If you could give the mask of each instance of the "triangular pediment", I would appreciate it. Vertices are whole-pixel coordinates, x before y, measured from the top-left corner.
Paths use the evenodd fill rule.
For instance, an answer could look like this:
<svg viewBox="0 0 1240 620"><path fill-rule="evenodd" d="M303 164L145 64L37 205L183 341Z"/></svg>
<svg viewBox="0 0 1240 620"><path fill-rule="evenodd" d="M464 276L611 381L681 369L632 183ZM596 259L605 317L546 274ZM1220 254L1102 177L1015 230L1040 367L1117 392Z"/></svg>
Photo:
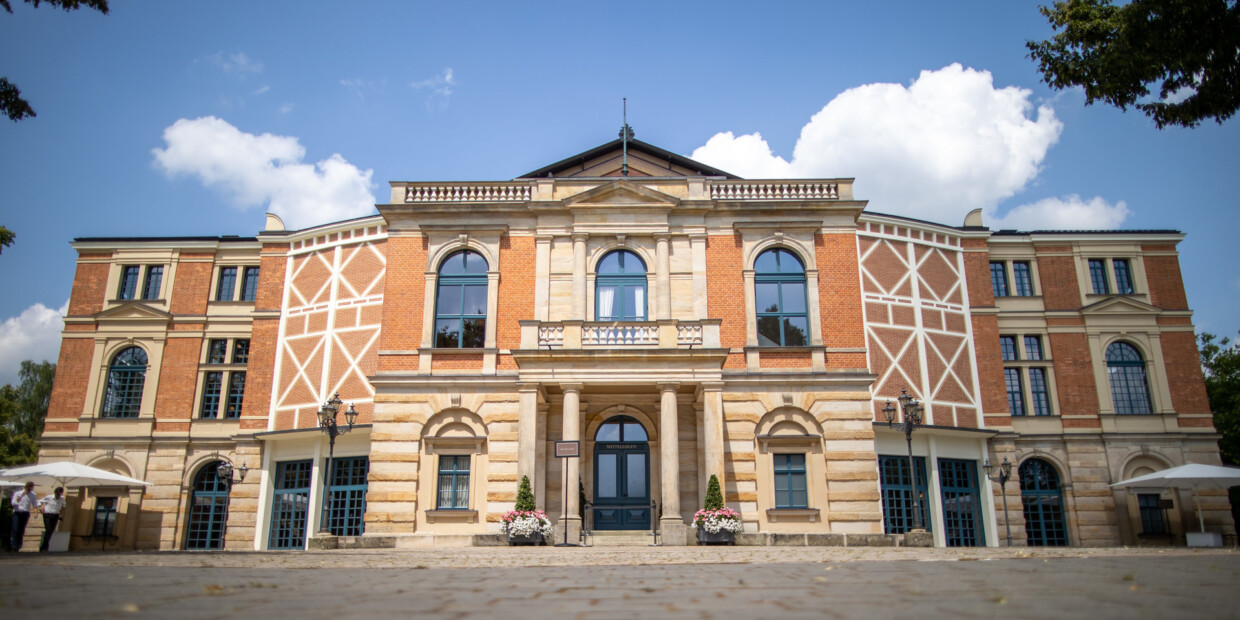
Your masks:
<svg viewBox="0 0 1240 620"><path fill-rule="evenodd" d="M1159 308L1130 297L1122 296L1111 296L1082 308L1081 313L1086 315L1093 314L1131 314L1136 313L1145 314L1162 312Z"/></svg>
<svg viewBox="0 0 1240 620"><path fill-rule="evenodd" d="M624 179L619 179L569 197L563 201L566 207L602 206L633 206L673 208L679 204L680 200L673 196L654 190Z"/></svg>
<svg viewBox="0 0 1240 620"><path fill-rule="evenodd" d="M590 178L605 177L624 177L627 166L628 177L687 177L702 176L738 179L736 176L688 158L638 140L629 140L626 145L618 139L523 175L517 178L580 177Z"/></svg>
<svg viewBox="0 0 1240 620"><path fill-rule="evenodd" d="M116 306L96 313L91 317L97 321L169 321L173 318L170 313L160 310L140 301L129 301Z"/></svg>

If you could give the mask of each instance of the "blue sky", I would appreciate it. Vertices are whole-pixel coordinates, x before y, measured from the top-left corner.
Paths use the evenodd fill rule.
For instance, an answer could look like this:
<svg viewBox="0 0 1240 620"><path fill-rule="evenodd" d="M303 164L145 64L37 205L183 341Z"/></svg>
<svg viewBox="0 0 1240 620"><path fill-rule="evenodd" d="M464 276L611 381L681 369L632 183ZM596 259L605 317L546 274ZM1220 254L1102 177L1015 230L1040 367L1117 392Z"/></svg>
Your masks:
<svg viewBox="0 0 1240 620"><path fill-rule="evenodd" d="M0 13L0 73L16 83L39 116L16 123L0 119L0 223L17 233L17 243L0 254L0 383L13 381L20 359L55 358L61 326L56 313L68 299L76 256L67 243L79 236L253 235L270 207L298 226L366 212L394 180L505 180L613 139L620 125L621 97L629 97L629 122L642 140L751 178L772 171L796 176L857 177L856 192L874 210L958 224L971 208L985 208L988 224L1044 228L1070 226L1177 229L1189 235L1179 250L1197 329L1236 336L1240 293L1237 252L1240 121L1160 131L1144 116L1100 105L1085 108L1080 91L1057 93L1041 84L1023 42L1051 35L1034 2L517 3L112 1L111 15L14 4L14 15Z"/></svg>

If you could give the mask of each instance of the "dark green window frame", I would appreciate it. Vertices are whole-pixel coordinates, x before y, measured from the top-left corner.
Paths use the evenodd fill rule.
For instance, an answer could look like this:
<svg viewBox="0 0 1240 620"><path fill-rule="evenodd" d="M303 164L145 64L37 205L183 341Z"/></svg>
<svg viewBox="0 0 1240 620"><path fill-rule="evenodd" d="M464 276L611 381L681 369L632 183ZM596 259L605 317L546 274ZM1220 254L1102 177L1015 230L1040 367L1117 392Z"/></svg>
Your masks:
<svg viewBox="0 0 1240 620"><path fill-rule="evenodd" d="M789 509L808 508L806 457L805 453L793 453L789 454L774 454L774 493L776 509Z"/></svg>
<svg viewBox="0 0 1240 620"><path fill-rule="evenodd" d="M439 510L469 510L470 462L471 457L467 455L439 455L439 462L437 503L435 507Z"/></svg>
<svg viewBox="0 0 1240 620"><path fill-rule="evenodd" d="M809 322L806 279L804 263L791 251L780 247L763 251L755 260L755 297L758 345L766 347L792 347L809 345L811 329Z"/></svg>
<svg viewBox="0 0 1240 620"><path fill-rule="evenodd" d="M109 368L101 416L105 418L135 418L139 415L148 360L146 352L139 347L134 346L122 350L114 356Z"/></svg>
<svg viewBox="0 0 1240 620"><path fill-rule="evenodd" d="M1089 259L1088 264L1092 289L1094 294L1110 294L1110 288L1106 272L1105 259Z"/></svg>
<svg viewBox="0 0 1240 620"><path fill-rule="evenodd" d="M159 298L162 283L163 265L153 265L147 267L146 277L144 281L142 296L142 300L154 300Z"/></svg>
<svg viewBox="0 0 1240 620"><path fill-rule="evenodd" d="M435 311L434 348L481 348L485 346L486 316L488 293L487 262L479 253L464 249L449 255L441 264L439 270Z"/></svg>
<svg viewBox="0 0 1240 620"><path fill-rule="evenodd" d="M1005 262L989 262L990 269L993 297L1005 297L1009 296L1009 290Z"/></svg>
<svg viewBox="0 0 1240 620"><path fill-rule="evenodd" d="M138 283L140 279L140 273L141 267L137 265L128 265L121 268L121 274L120 285L118 291L118 299L123 300L131 300L136 299Z"/></svg>
<svg viewBox="0 0 1240 620"><path fill-rule="evenodd" d="M1107 367L1115 414L1148 414L1153 413L1145 361L1136 347L1126 342L1119 341L1109 345L1106 352Z"/></svg>
<svg viewBox="0 0 1240 620"><path fill-rule="evenodd" d="M1016 296L1033 296L1033 289L1031 268L1031 264L1027 261L1014 261L1012 264L1014 283L1014 291Z"/></svg>
<svg viewBox="0 0 1240 620"><path fill-rule="evenodd" d="M647 269L643 260L634 252L627 250L616 250L609 252L600 259L596 267L595 296L595 320L624 322L643 321L647 320ZM607 300L609 294L611 299Z"/></svg>

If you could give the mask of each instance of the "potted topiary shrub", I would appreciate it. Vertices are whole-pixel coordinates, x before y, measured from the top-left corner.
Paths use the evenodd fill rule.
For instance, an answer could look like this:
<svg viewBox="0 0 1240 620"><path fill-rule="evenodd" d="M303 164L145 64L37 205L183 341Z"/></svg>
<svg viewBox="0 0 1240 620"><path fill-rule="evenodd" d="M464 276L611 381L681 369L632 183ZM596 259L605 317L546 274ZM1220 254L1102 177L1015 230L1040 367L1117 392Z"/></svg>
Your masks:
<svg viewBox="0 0 1240 620"><path fill-rule="evenodd" d="M546 538L551 535L552 524L544 512L536 509L536 505L528 476L522 476L519 486L514 509L502 515L500 529L505 534L510 545L538 545L545 544Z"/></svg>
<svg viewBox="0 0 1240 620"><path fill-rule="evenodd" d="M696 530L699 544L734 544L735 534L743 529L740 514L734 510L724 506L719 482L716 475L712 475L709 481L703 508L695 513L692 525Z"/></svg>

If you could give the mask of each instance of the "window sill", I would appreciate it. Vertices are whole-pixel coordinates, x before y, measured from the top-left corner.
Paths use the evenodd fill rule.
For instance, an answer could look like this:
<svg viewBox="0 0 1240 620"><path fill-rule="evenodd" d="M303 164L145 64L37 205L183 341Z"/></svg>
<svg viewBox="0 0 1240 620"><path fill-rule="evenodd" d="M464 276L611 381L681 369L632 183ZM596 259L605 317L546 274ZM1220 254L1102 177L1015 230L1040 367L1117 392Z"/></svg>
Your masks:
<svg viewBox="0 0 1240 620"><path fill-rule="evenodd" d="M819 520L820 510L811 508L777 508L766 510L767 517L769 522L774 523L782 521L787 522L807 522L814 523Z"/></svg>
<svg viewBox="0 0 1240 620"><path fill-rule="evenodd" d="M466 355L493 354L499 353L497 348L481 348L421 348L416 351L420 354L445 355Z"/></svg>
<svg viewBox="0 0 1240 620"><path fill-rule="evenodd" d="M474 510L444 510L439 509L425 511L426 517L428 523L443 522L459 522L470 523L477 522L478 511Z"/></svg>
<svg viewBox="0 0 1240 620"><path fill-rule="evenodd" d="M826 347L822 345L789 346L769 345L759 345L757 346L748 346L744 347L744 351L771 352L791 352L795 353L802 352L825 351Z"/></svg>

